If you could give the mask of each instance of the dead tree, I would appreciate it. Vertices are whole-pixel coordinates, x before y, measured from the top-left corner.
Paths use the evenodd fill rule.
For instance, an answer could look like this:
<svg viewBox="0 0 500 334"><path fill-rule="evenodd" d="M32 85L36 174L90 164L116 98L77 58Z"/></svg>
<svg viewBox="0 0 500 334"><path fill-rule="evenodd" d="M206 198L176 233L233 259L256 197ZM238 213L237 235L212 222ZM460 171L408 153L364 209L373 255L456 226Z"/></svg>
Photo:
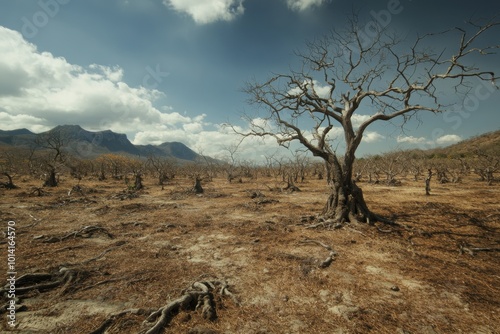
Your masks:
<svg viewBox="0 0 500 334"><path fill-rule="evenodd" d="M65 147L70 143L72 139L70 135L62 131L60 127L57 127L49 131L38 135L35 140L35 144L39 147L51 151L53 154L53 162L57 162L62 163L66 159Z"/></svg>
<svg viewBox="0 0 500 334"><path fill-rule="evenodd" d="M474 172L479 175L482 181L486 181L488 185L492 184L494 180L494 174L500 170L500 159L498 156L490 155L478 149L475 150L474 168Z"/></svg>
<svg viewBox="0 0 500 334"><path fill-rule="evenodd" d="M58 181L56 175L56 169L52 164L48 164L48 173L43 185L45 187L57 187L58 185Z"/></svg>
<svg viewBox="0 0 500 334"><path fill-rule="evenodd" d="M136 173L135 173L134 190L140 190L144 188L143 184L142 183L142 173L138 172Z"/></svg>
<svg viewBox="0 0 500 334"><path fill-rule="evenodd" d="M441 113L449 101L444 101L442 92L451 89L465 97L471 91L469 79L495 82L497 78L492 71L477 69L478 58L489 56L498 46L485 44L481 38L499 27L500 22L487 22L481 25L471 23L467 28L452 29L442 33L419 36L411 46L404 46L395 35L384 29L367 41L356 17L349 19L349 27L344 31L333 31L326 36L308 43L306 51L297 54L303 64L298 69L282 74L275 74L265 82L249 82L245 90L250 97L250 103L266 112L245 117L251 130L244 132L233 126L234 131L244 136L274 137L280 145L287 147L296 140L315 156L324 160L331 174L330 192L322 214L326 218L339 222L358 221L363 222L388 221L368 209L362 191L353 181L353 168L356 151L362 140L366 129L375 122L388 121L398 118L405 122L421 112ZM342 127L345 150L342 158L336 153L338 143L332 135L335 126ZM452 38L457 41L456 47L444 47L436 51L429 50L429 45L445 39L450 42ZM363 114L363 121L358 125L354 116L369 110L373 111L368 115ZM307 124L313 124L312 128L305 129Z"/></svg>
<svg viewBox="0 0 500 334"><path fill-rule="evenodd" d="M204 190L201 184L201 178L198 176L196 176L195 179L195 183L192 189L192 191L196 194L200 194L204 193Z"/></svg>
<svg viewBox="0 0 500 334"><path fill-rule="evenodd" d="M430 189L430 184L433 173L432 174L432 169L428 169L428 173L426 178L425 181L425 189L427 197L429 194L430 196L431 187Z"/></svg>
<svg viewBox="0 0 500 334"><path fill-rule="evenodd" d="M175 163L172 159L163 158L152 155L147 158L146 167L153 170L153 174L155 172L158 179L158 184L162 186L169 180L174 178L175 173L174 168Z"/></svg>
<svg viewBox="0 0 500 334"><path fill-rule="evenodd" d="M5 172L2 174L7 177L7 181L5 182L0 182L0 187L2 187L8 189L14 189L18 188L13 182L12 177L9 173Z"/></svg>
<svg viewBox="0 0 500 334"><path fill-rule="evenodd" d="M13 181L13 174L17 174L20 170L21 167L20 164L24 157L20 155L25 152L20 152L19 153L20 149L14 149L10 150L2 150L0 153L0 174L7 178L5 182L0 181L0 188L11 189L16 189L17 187Z"/></svg>

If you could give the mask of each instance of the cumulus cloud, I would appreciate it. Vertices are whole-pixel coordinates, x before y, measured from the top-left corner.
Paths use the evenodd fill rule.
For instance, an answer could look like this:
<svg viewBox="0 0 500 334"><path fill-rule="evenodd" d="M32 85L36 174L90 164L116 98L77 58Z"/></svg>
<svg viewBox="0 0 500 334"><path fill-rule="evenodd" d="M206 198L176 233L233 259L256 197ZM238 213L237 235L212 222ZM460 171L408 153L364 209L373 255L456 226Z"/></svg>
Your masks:
<svg viewBox="0 0 500 334"><path fill-rule="evenodd" d="M11 129L25 127L33 131L45 130L62 123L79 124L89 129L111 128L116 131L142 126L164 120L179 118L177 114L165 114L156 109L153 104L163 93L142 87L134 88L121 81L123 77L123 71L119 66L109 67L95 64L85 68L77 65L71 64L65 59L46 52L38 52L36 46L24 40L19 32L0 27L0 94L0 112L3 128Z"/></svg>
<svg viewBox="0 0 500 334"><path fill-rule="evenodd" d="M376 132L372 131L366 131L363 136L363 137L362 141L368 143L376 142L385 138L384 136Z"/></svg>
<svg viewBox="0 0 500 334"><path fill-rule="evenodd" d="M419 144L425 143L427 142L426 138L422 137L404 136L398 136L397 138L397 142L400 143Z"/></svg>
<svg viewBox="0 0 500 334"><path fill-rule="evenodd" d="M353 114L351 118L354 128L358 128L362 123L368 120L371 116L369 115Z"/></svg>
<svg viewBox="0 0 500 334"><path fill-rule="evenodd" d="M436 139L436 143L440 145L448 145L456 143L462 140L462 139L460 136L452 134L448 135L445 135L440 137Z"/></svg>
<svg viewBox="0 0 500 334"><path fill-rule="evenodd" d="M447 134L449 135L444 135L437 138L433 140L426 139L425 137L401 136L397 136L397 143L405 143L419 145L433 146L440 145L448 145L456 143L462 140L460 136L452 134Z"/></svg>
<svg viewBox="0 0 500 334"><path fill-rule="evenodd" d="M321 6L322 4L327 2L329 0L286 0L288 7L293 10L298 11L304 11L308 9L316 6L317 7Z"/></svg>
<svg viewBox="0 0 500 334"><path fill-rule="evenodd" d="M168 7L172 8L178 12L187 14L192 17L197 24L207 24L219 21L231 21L244 13L243 0L164 0L163 3Z"/></svg>

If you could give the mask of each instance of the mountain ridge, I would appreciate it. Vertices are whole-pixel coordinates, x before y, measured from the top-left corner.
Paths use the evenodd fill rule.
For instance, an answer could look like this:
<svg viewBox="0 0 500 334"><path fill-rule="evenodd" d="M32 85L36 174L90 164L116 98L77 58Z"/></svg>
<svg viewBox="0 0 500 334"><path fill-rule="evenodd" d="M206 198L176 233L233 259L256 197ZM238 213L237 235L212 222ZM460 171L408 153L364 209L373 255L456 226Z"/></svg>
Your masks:
<svg viewBox="0 0 500 334"><path fill-rule="evenodd" d="M110 130L96 131L89 131L84 129L78 125L59 125L50 130L40 133L34 133L26 129L4 130L0 130L0 144L12 146L27 147L42 146L47 145L50 141L54 144L60 145L67 151L81 158L93 158L106 153L124 154L141 157L147 157L153 155L166 158L173 158L185 161L196 161L202 157L181 142L166 142L159 145L135 145L130 142L125 134L117 133Z"/></svg>

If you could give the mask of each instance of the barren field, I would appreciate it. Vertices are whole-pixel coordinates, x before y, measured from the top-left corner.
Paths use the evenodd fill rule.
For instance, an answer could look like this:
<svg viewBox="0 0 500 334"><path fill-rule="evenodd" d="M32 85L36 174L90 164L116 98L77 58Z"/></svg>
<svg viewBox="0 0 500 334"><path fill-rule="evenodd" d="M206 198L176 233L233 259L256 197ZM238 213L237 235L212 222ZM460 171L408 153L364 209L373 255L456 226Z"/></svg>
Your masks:
<svg viewBox="0 0 500 334"><path fill-rule="evenodd" d="M176 179L162 189L153 179L145 179L145 189L130 197L123 181L107 180L103 182L87 180L80 182L83 192L69 191L78 181L63 178L58 188L44 188L44 197L31 194L32 187L40 185L40 181L19 179L15 190L0 189L0 218L3 234L0 244L4 271L7 267L7 221L15 221L18 312L15 329L9 328L4 308L0 330L22 333L145 333L161 318L160 314L150 317L150 313L193 293L205 292L206 300L195 310L196 301L182 304L178 313L166 314L167 326L159 333L428 333L500 333L500 186L488 186L471 178L460 184L432 184L432 196L425 196L423 182L404 181L400 188L361 183L368 205L374 212L395 220L400 226L352 224L337 229L307 228L313 216L321 211L327 196L325 180L311 180L297 184L301 191L289 193L269 190L274 180L262 178L231 184L222 179L204 182L205 193L198 196L187 191L193 185L190 179ZM3 295L2 305L9 300Z"/></svg>

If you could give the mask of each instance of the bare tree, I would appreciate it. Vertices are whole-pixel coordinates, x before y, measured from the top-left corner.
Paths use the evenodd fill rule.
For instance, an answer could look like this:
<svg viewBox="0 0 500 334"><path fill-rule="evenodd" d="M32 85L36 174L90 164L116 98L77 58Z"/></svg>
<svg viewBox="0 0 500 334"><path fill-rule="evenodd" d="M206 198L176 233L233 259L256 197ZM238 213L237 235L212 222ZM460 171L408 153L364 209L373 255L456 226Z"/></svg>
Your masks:
<svg viewBox="0 0 500 334"><path fill-rule="evenodd" d="M494 174L500 170L500 159L498 156L490 155L486 153L479 149L475 149L475 156L473 161L474 167L474 172L479 175L482 181L486 181L490 185L494 182Z"/></svg>
<svg viewBox="0 0 500 334"><path fill-rule="evenodd" d="M237 168L237 153L239 149L241 142L240 142L236 144L225 145L221 148L225 151L226 155L225 159L227 163L225 166L226 178L229 183L230 183L235 179L239 178L241 181L241 175L240 175L236 172Z"/></svg>
<svg viewBox="0 0 500 334"><path fill-rule="evenodd" d="M385 31L380 31L368 43L358 28L357 15L349 20L348 28L344 31L333 31L326 36L308 43L306 52L296 53L302 63L300 70L292 70L286 74L276 74L265 82L249 82L245 89L250 98L250 103L265 110L265 115L258 118L246 117L250 124L250 130L244 133L234 130L244 136L273 136L281 146L289 147L290 143L296 141L303 145L315 156L324 160L332 178L331 191L322 214L324 218L334 222L358 221L372 223L376 221L390 222L370 211L365 202L362 191L353 180L353 168L356 151L368 126L378 121L390 121L398 116L404 122L424 111L439 113L446 109L442 92L452 90L457 95L467 96L472 84L470 80L487 80L494 83L496 78L493 72L481 70L470 64L478 60L474 57L492 54L498 46L481 45L483 36L499 26L500 22L488 22L482 25L470 23L466 30L458 28L435 34L428 34L417 37L414 43L410 44ZM339 125L343 131L345 150L343 157L336 155L336 145L332 140L333 128ZM433 51L428 47L436 40L456 38L456 47ZM371 115L363 115L361 124L356 127L354 116L361 111L371 110Z"/></svg>
<svg viewBox="0 0 500 334"><path fill-rule="evenodd" d="M165 182L169 180L174 178L175 174L175 161L172 159L159 157L152 155L147 158L146 167L153 170L153 173L155 173L158 179L158 184L163 186Z"/></svg>
<svg viewBox="0 0 500 334"><path fill-rule="evenodd" d="M429 168L428 171L427 176L425 180L425 191L427 196L429 196L431 191L430 184L432 178L433 172L432 174L432 169Z"/></svg>
<svg viewBox="0 0 500 334"><path fill-rule="evenodd" d="M60 126L49 131L38 135L35 140L35 144L42 149L47 150L53 154L51 162L49 157L45 164L47 172L47 176L44 182L44 186L55 187L59 184L56 176L58 168L64 164L68 156L65 149L72 140L71 135L61 130Z"/></svg>
<svg viewBox="0 0 500 334"><path fill-rule="evenodd" d="M65 159L65 153L64 148L68 145L70 141L70 137L66 134L62 132L60 128L51 129L53 130L38 135L34 142L41 148L46 149L52 151L53 155L53 161L62 163Z"/></svg>
<svg viewBox="0 0 500 334"><path fill-rule="evenodd" d="M0 188L12 189L16 189L17 187L13 182L13 174L16 173L16 167L19 168L19 161L17 161L15 152L10 150L2 150L0 153ZM2 176L6 176L6 181L2 181Z"/></svg>
<svg viewBox="0 0 500 334"><path fill-rule="evenodd" d="M380 163L378 167L386 176L386 184L391 186L400 185L401 181L397 180L396 177L405 173L407 169L407 165L408 163L406 158L404 152L398 151L387 153L379 160Z"/></svg>

